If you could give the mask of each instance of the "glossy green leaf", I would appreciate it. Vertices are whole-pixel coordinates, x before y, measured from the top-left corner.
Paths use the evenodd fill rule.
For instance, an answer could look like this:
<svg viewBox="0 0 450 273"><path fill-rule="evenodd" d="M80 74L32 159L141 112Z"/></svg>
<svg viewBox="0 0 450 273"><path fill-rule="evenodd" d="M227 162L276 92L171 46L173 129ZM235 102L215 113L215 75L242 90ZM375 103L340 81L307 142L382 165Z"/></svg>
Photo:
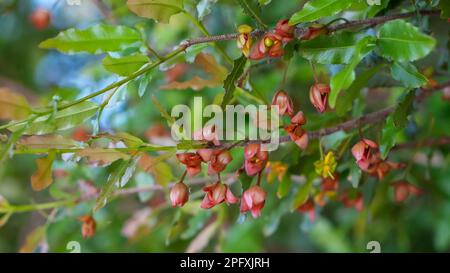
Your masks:
<svg viewBox="0 0 450 273"><path fill-rule="evenodd" d="M367 36L362 39L356 44L355 51L354 55L350 63L346 66L339 72L332 77L330 84L331 90L329 98L329 104L331 108L335 107L338 96L341 90L349 88L355 79L355 68L366 55L374 49L373 38Z"/></svg>
<svg viewBox="0 0 450 273"><path fill-rule="evenodd" d="M203 20L203 18L211 13L211 6L216 3L217 3L218 0L200 0L196 6L196 8L199 20Z"/></svg>
<svg viewBox="0 0 450 273"><path fill-rule="evenodd" d="M122 187L128 182L133 174L135 167L135 162L132 160L118 160L112 164L108 169L110 173L106 182L102 187L98 197L94 208L94 212L100 209L106 205L108 201L112 196L114 192L117 188Z"/></svg>
<svg viewBox="0 0 450 273"><path fill-rule="evenodd" d="M56 49L64 53L72 54L81 52L85 52L93 54L101 54L107 52L114 52L123 50L130 47L140 46L142 42L140 33L136 30L132 28L124 26L103 25L99 24L82 30L73 28L60 32L56 37L43 41L39 46L40 48L49 49Z"/></svg>
<svg viewBox="0 0 450 273"><path fill-rule="evenodd" d="M442 12L441 13L441 17L445 19L450 18L450 2L447 0L440 0L438 7L440 8Z"/></svg>
<svg viewBox="0 0 450 273"><path fill-rule="evenodd" d="M411 88L417 88L422 86L428 82L427 78L419 72L413 64L409 63L401 63L395 62L391 67L391 73L393 78L402 83L404 87Z"/></svg>
<svg viewBox="0 0 450 273"><path fill-rule="evenodd" d="M416 91L412 90L405 96L402 99L395 110L393 114L393 119L394 123L397 128L403 128L406 126L407 122L407 118L411 111L412 110L415 97L415 92Z"/></svg>
<svg viewBox="0 0 450 273"><path fill-rule="evenodd" d="M128 76L133 73L139 70L141 67L150 62L149 58L142 54L135 54L118 58L114 58L109 55L104 58L102 62L105 69L113 73L123 76Z"/></svg>
<svg viewBox="0 0 450 273"><path fill-rule="evenodd" d="M277 192L277 197L280 198L280 199L285 197L289 192L291 188L292 182L292 180L290 176L288 175L284 175L282 180L280 181Z"/></svg>
<svg viewBox="0 0 450 273"><path fill-rule="evenodd" d="M367 82L385 66L380 64L365 71L358 75L355 80L352 84L346 91L343 95L337 98L336 109L336 113L340 116L344 115L351 110L354 101L358 96L363 88L367 87Z"/></svg>
<svg viewBox="0 0 450 273"><path fill-rule="evenodd" d="M347 32L342 32L327 36L320 36L313 40L301 42L300 45L299 54L303 57L315 63L326 64L347 64L352 62L357 52L357 43L365 36L358 34Z"/></svg>
<svg viewBox="0 0 450 273"><path fill-rule="evenodd" d="M361 179L362 173L361 169L356 164L352 164L351 168L350 169L350 175L351 183L353 187L354 188L358 188L359 184Z"/></svg>
<svg viewBox="0 0 450 273"><path fill-rule="evenodd" d="M169 114L156 97L157 96L152 95L151 99L152 99L153 104L160 113L161 115L166 121L169 127L170 127L175 123L175 119Z"/></svg>
<svg viewBox="0 0 450 273"><path fill-rule="evenodd" d="M436 40L434 38L423 33L416 27L409 23L403 20L396 20L387 23L382 26L379 32L379 37L378 44L381 55L385 57L399 62L414 61L422 58L429 54L432 51L436 44Z"/></svg>
<svg viewBox="0 0 450 273"><path fill-rule="evenodd" d="M311 191L315 176L316 176L315 173L311 173L307 179L306 183L301 186L295 196L291 207L291 211L296 209L304 203L306 202L309 196L310 191Z"/></svg>
<svg viewBox="0 0 450 273"><path fill-rule="evenodd" d="M222 103L222 108L226 108L224 107L230 102L233 97L235 88L236 86L236 82L243 73L244 69L245 66L247 62L247 58L243 55L242 56L234 61L234 65L232 70L225 80L224 83L225 94Z"/></svg>
<svg viewBox="0 0 450 273"><path fill-rule="evenodd" d="M244 13L248 15L261 29L267 29L267 25L263 22L261 20L261 12L260 3L256 0L235 0L241 7L243 9Z"/></svg>
<svg viewBox="0 0 450 273"><path fill-rule="evenodd" d="M415 97L415 91L413 90L404 96L403 96L400 102L393 113L387 118L385 125L382 130L382 134L380 146L380 150L382 158L385 159L390 151L396 144L397 136L405 127L408 120L408 116L412 110L413 104Z"/></svg>
<svg viewBox="0 0 450 273"><path fill-rule="evenodd" d="M183 11L183 0L128 0L127 5L130 10L139 16L142 17L156 20L158 22L165 23L169 23L171 16L172 16Z"/></svg>
<svg viewBox="0 0 450 273"><path fill-rule="evenodd" d="M72 128L82 123L95 115L99 108L99 106L93 103L88 101L84 101L69 108L67 108L57 112L52 119L50 114L42 116L34 120L23 133L27 134L32 135L32 134L39 135L52 133L56 131L64 130ZM20 124L10 127L9 130L14 132L23 128L24 128L25 124L21 122Z"/></svg>
<svg viewBox="0 0 450 273"><path fill-rule="evenodd" d="M311 0L306 3L303 8L292 16L289 21L289 25L295 25L300 23L309 22L315 21L322 18L334 15L349 7L355 0Z"/></svg>
<svg viewBox="0 0 450 273"><path fill-rule="evenodd" d="M397 134L402 130L402 128L398 128L395 126L393 117L389 116L382 130L382 135L380 144L380 148L381 158L386 159L391 149L395 146Z"/></svg>
<svg viewBox="0 0 450 273"><path fill-rule="evenodd" d="M151 187L155 184L153 176L145 172L140 172L135 176L136 185L140 188ZM149 200L150 200L153 195L154 191L148 190L150 191L142 191L138 193L139 200L143 203L148 201Z"/></svg>

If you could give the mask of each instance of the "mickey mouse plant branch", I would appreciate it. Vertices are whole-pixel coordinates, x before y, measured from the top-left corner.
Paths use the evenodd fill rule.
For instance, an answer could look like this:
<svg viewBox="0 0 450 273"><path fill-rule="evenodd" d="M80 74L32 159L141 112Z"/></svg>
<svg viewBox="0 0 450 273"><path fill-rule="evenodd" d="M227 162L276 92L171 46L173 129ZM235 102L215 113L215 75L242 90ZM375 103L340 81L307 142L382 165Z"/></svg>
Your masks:
<svg viewBox="0 0 450 273"><path fill-rule="evenodd" d="M227 54L215 43L219 41L238 40L238 45L245 57L254 60L284 56L284 45L293 40L311 40L321 35L326 35L336 31L355 27L372 26L401 18L417 16L416 12L403 13L378 17L370 19L351 21L336 25L323 25L313 24L306 28L295 27L288 24L288 20L280 20L273 31L266 31L265 25L257 15L253 16L263 30L253 30L248 25L241 26L238 33L210 36L203 24L181 8L176 7L176 11L186 14L205 36L200 38L183 41L175 50L163 56L152 50L153 55L158 56L157 60L124 78L104 88L72 102L57 104L50 108L34 109L29 117L0 126L0 130L21 126L25 128L39 118L52 116L56 112L71 108L96 97L118 88L139 77L186 51L191 46L203 43L211 43L229 64L233 63ZM247 141L221 145L215 143L214 128L203 128L202 133L208 143L199 145L183 144L171 147L157 146L138 141L136 145L125 148L103 148L104 151L110 150L133 154L131 161L138 152L157 151L197 150L193 152L177 154L177 160L186 167L186 173L190 178L200 172L202 163L208 163L208 174L218 176L217 182L204 188L206 194L200 207L208 209L223 202L232 204L240 201L233 194L227 184L222 183L220 174L232 159L228 149L237 146L245 146L244 157L244 165L237 173L246 172L249 177L258 175L258 183L247 189L242 195L241 212L251 212L254 218L259 216L264 205L266 193L260 184L262 174L268 162L268 152L261 150L261 142ZM302 111L294 112L292 101L287 93L281 90L274 95L271 105L279 105L280 115L290 117L290 123L284 129L288 135L280 138L280 142L294 142L303 150L307 148L309 139L316 139L342 130L347 131L361 126L380 122L395 111L398 107L391 107L327 128L312 132L307 132L302 128L306 123L306 118ZM401 168L401 164L386 161L382 156L376 143L367 139L363 139L351 149L360 169L381 179L391 169ZM34 210L41 210L76 204L81 200L77 198L43 204L27 205L15 207L7 205L0 209L0 213L10 213ZM327 109L330 87L317 81L310 90L310 101L320 114ZM188 188L184 183L184 178L173 186L170 195L172 206L183 206L189 199ZM323 155L315 168L324 178L334 178L336 164L334 154ZM38 148L32 149L20 148L13 151L17 154L72 153L84 151L84 148L56 149ZM420 90L419 96L413 96L412 102L434 91L450 86L450 81L443 84ZM439 15L439 11L430 10L418 12L422 15L427 16ZM425 142L425 144L447 144L447 140L437 142ZM139 189L127 190L127 194L139 193ZM258 38L259 42L252 46L252 38ZM237 81L244 81L238 77L230 83L234 85ZM99 193L100 197L107 195L111 191ZM158 190L159 186L155 188L151 187L145 190ZM238 1L245 8L245 1ZM244 66L247 59L242 56Z"/></svg>

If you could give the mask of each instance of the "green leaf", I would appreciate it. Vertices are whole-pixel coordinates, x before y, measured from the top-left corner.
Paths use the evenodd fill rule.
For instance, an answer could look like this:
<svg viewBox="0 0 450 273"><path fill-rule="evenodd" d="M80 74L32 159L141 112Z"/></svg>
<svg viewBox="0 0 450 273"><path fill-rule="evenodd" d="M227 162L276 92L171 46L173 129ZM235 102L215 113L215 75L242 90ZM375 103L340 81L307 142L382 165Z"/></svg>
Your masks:
<svg viewBox="0 0 450 273"><path fill-rule="evenodd" d="M409 63L401 63L395 62L391 67L391 71L392 77L396 80L401 82L405 87L410 88L418 88L422 86L427 83L427 78L419 72L413 64Z"/></svg>
<svg viewBox="0 0 450 273"><path fill-rule="evenodd" d="M386 159L390 150L395 146L398 134L404 129L407 123L408 119L407 119L412 109L415 96L415 91L413 90L403 97L393 113L389 116L384 127L383 126L380 148L381 155L383 159Z"/></svg>
<svg viewBox="0 0 450 273"><path fill-rule="evenodd" d="M277 195L280 199L286 196L291 188L292 182L291 177L288 175L284 175L282 180L280 181L277 192Z"/></svg>
<svg viewBox="0 0 450 273"><path fill-rule="evenodd" d="M94 208L94 212L104 207L113 194L116 189L124 186L128 182L132 175L134 171L135 167L135 162L132 160L119 160L111 164L110 168L108 168L111 172L108 177L107 182L103 186L98 197Z"/></svg>
<svg viewBox="0 0 450 273"><path fill-rule="evenodd" d="M314 180L315 176L316 177L315 173L311 173L308 177L306 183L303 185L301 187L296 194L293 201L291 208L291 210L295 210L296 209L306 202L309 196L310 191L311 191Z"/></svg>
<svg viewBox="0 0 450 273"><path fill-rule="evenodd" d="M224 83L225 94L222 103L222 108L226 108L224 107L230 102L233 97L234 91L236 86L235 85L236 82L243 73L244 69L245 66L247 62L247 58L243 55L242 56L234 61L234 65L232 70L225 80Z"/></svg>
<svg viewBox="0 0 450 273"><path fill-rule="evenodd" d="M378 73L380 69L384 67L384 64L380 64L365 71L357 76L355 80L352 84L346 91L343 95L337 98L336 109L336 113L340 116L344 115L351 110L353 102L358 96L361 90L366 87L368 82L374 75Z"/></svg>
<svg viewBox="0 0 450 273"><path fill-rule="evenodd" d="M99 107L95 104L89 101L85 101L70 107L62 110L58 112L54 115L53 120L50 121L51 114L45 115L38 118L27 127L24 133L31 135L39 135L52 133L56 131L69 129L83 123L85 121L95 115ZM9 128L10 131L14 132L24 128L25 124L21 123L16 125Z"/></svg>
<svg viewBox="0 0 450 273"><path fill-rule="evenodd" d="M370 43L374 41L373 37L366 36L362 39L356 44L355 50L353 58L350 63L343 69L332 77L330 85L331 89L329 100L329 104L331 108L335 107L338 96L341 90L349 88L355 79L355 72L354 70L356 67L365 56L374 49L374 45Z"/></svg>
<svg viewBox="0 0 450 273"><path fill-rule="evenodd" d="M135 54L118 58L114 58L109 55L104 58L102 62L105 69L113 73L117 74L121 76L128 76L133 73L137 71L144 65L150 62L149 58L142 54Z"/></svg>
<svg viewBox="0 0 450 273"><path fill-rule="evenodd" d="M127 5L130 10L139 16L142 17L156 20L158 22L165 23L169 23L171 16L179 13L183 11L183 0L128 0Z"/></svg>
<svg viewBox="0 0 450 273"><path fill-rule="evenodd" d="M300 23L309 22L315 21L322 18L334 15L349 7L355 0L311 0L313 1L308 1L300 11L296 13L290 18L289 23L291 25L295 25Z"/></svg>
<svg viewBox="0 0 450 273"><path fill-rule="evenodd" d="M216 3L217 3L218 0L200 0L196 6L198 17L199 20L203 20L205 16L206 16L211 13L211 6Z"/></svg>
<svg viewBox="0 0 450 273"><path fill-rule="evenodd" d="M422 58L429 54L432 51L436 44L436 40L432 37L425 34L421 33L419 29L411 24L403 20L396 20L387 23L382 26L379 32L379 37L378 44L381 55L399 62L414 61Z"/></svg>
<svg viewBox="0 0 450 273"><path fill-rule="evenodd" d="M442 18L446 19L450 17L450 2L447 0L441 0L439 3L438 7L442 10L441 17Z"/></svg>
<svg viewBox="0 0 450 273"><path fill-rule="evenodd" d="M366 12L366 16L367 18L371 18L378 14L378 13L386 8L389 4L389 0L381 0L379 5L372 5L368 8ZM374 2L377 0L364 0L366 1L370 1Z"/></svg>
<svg viewBox="0 0 450 273"><path fill-rule="evenodd" d="M36 159L37 170L36 171L31 177L31 181L32 189L35 191L41 191L45 189L51 185L53 183L52 168L53 163L56 157L56 152L52 149L48 154L48 156L46 157Z"/></svg>
<svg viewBox="0 0 450 273"><path fill-rule="evenodd" d="M346 64L351 63L357 53L357 42L368 36L347 32L340 32L342 33L337 33L330 36L320 36L313 40L301 42L300 47L299 54L303 57L315 63L326 64Z"/></svg>
<svg viewBox="0 0 450 273"><path fill-rule="evenodd" d="M114 134L106 133L100 133L95 136L95 138L106 138L111 140L115 142L119 142L120 141L124 143L127 147L137 147L141 146L144 142L139 138L128 133L124 132L119 132Z"/></svg>
<svg viewBox="0 0 450 273"><path fill-rule="evenodd" d="M148 73L140 77L139 82L138 93L139 97L143 97L153 77L151 73Z"/></svg>
<svg viewBox="0 0 450 273"><path fill-rule="evenodd" d="M393 119L394 123L397 128L403 128L406 126L407 122L407 118L410 113L412 109L415 97L415 92L416 91L412 90L402 99L395 110L393 114Z"/></svg>
<svg viewBox="0 0 450 273"><path fill-rule="evenodd" d="M25 119L30 113L30 107L25 97L18 93L13 91L6 88L0 87L0 120L16 120Z"/></svg>
<svg viewBox="0 0 450 273"><path fill-rule="evenodd" d="M261 19L260 9L260 5L258 1L256 0L235 0L241 7L245 13L255 21L261 29L266 30L267 26Z"/></svg>
<svg viewBox="0 0 450 273"><path fill-rule="evenodd" d="M19 251L21 253L31 253L35 251L42 242L46 240L46 236L48 224L42 225L37 227L26 236L25 242L21 247Z"/></svg>
<svg viewBox="0 0 450 273"><path fill-rule="evenodd" d="M145 172L139 172L135 177L135 179L137 187L142 188L147 187L151 187L155 184L153 176ZM154 191L142 191L138 193L139 200L143 203L148 201L149 200L150 200L153 195Z"/></svg>
<svg viewBox="0 0 450 273"><path fill-rule="evenodd" d="M153 103L156 108L160 113L162 117L166 120L169 127L170 127L175 123L175 119L169 114L161 104L156 97L153 94L151 98Z"/></svg>
<svg viewBox="0 0 450 273"><path fill-rule="evenodd" d="M12 151L14 146L14 145L17 141L24 133L24 132L28 126L28 124L25 124L23 127L13 132L10 137L8 141L5 145L0 146L0 163L4 162L6 159L13 155Z"/></svg>
<svg viewBox="0 0 450 273"><path fill-rule="evenodd" d="M350 169L351 185L352 183L353 188L358 188L360 180L361 180L362 172L360 168L355 164L352 164L351 168Z"/></svg>
<svg viewBox="0 0 450 273"><path fill-rule="evenodd" d="M114 52L123 50L130 47L140 46L142 43L141 35L138 31L132 28L124 26L117 26L98 24L82 30L73 28L60 32L56 37L43 41L39 46L40 48L49 49L56 49L64 53L72 54L81 52L85 52L93 54L100 54L108 52Z"/></svg>
<svg viewBox="0 0 450 273"><path fill-rule="evenodd" d="M56 135L50 134L52 135L39 135L26 137L22 139L17 144L18 149L22 148L35 149L70 149L79 148L80 146L76 141L68 138L66 138L60 135Z"/></svg>
<svg viewBox="0 0 450 273"><path fill-rule="evenodd" d="M396 143L396 139L397 135L402 129L395 126L393 117L390 115L387 120L382 130L382 134L380 146L380 151L382 159L386 159L390 150L394 147Z"/></svg>

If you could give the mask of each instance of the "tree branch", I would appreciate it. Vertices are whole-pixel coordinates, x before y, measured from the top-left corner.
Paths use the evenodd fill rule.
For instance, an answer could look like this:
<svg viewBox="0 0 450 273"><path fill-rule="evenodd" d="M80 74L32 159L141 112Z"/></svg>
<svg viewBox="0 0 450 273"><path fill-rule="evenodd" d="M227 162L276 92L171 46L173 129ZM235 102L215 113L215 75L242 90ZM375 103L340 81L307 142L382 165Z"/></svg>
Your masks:
<svg viewBox="0 0 450 273"><path fill-rule="evenodd" d="M333 32L344 29L362 26L371 25L376 25L384 23L390 21L398 19L407 18L417 16L418 13L425 16L436 16L440 15L440 10L423 10L423 11L403 13L389 15L377 17L369 19L358 20L352 21L334 26L329 27L329 32Z"/></svg>

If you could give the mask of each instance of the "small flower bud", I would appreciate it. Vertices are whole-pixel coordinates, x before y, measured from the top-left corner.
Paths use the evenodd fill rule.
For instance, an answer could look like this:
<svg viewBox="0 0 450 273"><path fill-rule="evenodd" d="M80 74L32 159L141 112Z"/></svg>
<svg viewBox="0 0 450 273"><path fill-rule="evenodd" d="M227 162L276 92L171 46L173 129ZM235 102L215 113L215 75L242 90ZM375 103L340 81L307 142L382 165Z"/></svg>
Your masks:
<svg viewBox="0 0 450 273"><path fill-rule="evenodd" d="M83 238L89 238L95 235L96 229L96 222L94 218L90 215L85 215L78 218L82 222L82 226L81 230Z"/></svg>
<svg viewBox="0 0 450 273"><path fill-rule="evenodd" d="M283 42L287 42L291 41L294 37L294 33L295 27L288 24L289 20L285 19L284 19L277 22L275 29L276 34L277 34L282 37Z"/></svg>
<svg viewBox="0 0 450 273"><path fill-rule="evenodd" d="M228 204L232 204L236 203L240 200L239 199L235 197L229 188L228 185L223 184L223 183L219 181L211 185L204 187L203 190L206 193L204 198L201 204L201 208L208 209L209 209L223 202L225 202Z"/></svg>
<svg viewBox="0 0 450 273"><path fill-rule="evenodd" d="M241 213L244 213L250 211L254 219L261 215L261 211L263 208L265 204L266 194L265 190L260 187L261 186L253 185L243 193L241 200L241 210L240 208Z"/></svg>
<svg viewBox="0 0 450 273"><path fill-rule="evenodd" d="M322 113L326 110L328 102L328 97L331 90L329 86L325 84L319 84L314 84L310 89L310 100L314 107L321 113Z"/></svg>
<svg viewBox="0 0 450 273"><path fill-rule="evenodd" d="M182 207L189 199L189 188L182 182L178 182L171 188L170 193L170 199L173 207L178 207L176 206Z"/></svg>
<svg viewBox="0 0 450 273"><path fill-rule="evenodd" d="M293 107L293 103L291 97L290 99L289 95L284 91L281 90L276 93L275 94L272 100L272 105L275 105L279 107L279 115L283 115L287 114L288 116L292 116L294 111Z"/></svg>
<svg viewBox="0 0 450 273"><path fill-rule="evenodd" d="M362 170L367 171L368 171L370 165L372 160L373 160L373 152L378 150L378 147L376 143L370 140L366 139L363 139L360 141L352 147L352 153L358 165Z"/></svg>
<svg viewBox="0 0 450 273"><path fill-rule="evenodd" d="M246 57L249 57L252 44L252 38L250 32L251 34L252 29L250 26L246 25L242 25L238 27L238 31L240 34L237 39L237 45L238 47Z"/></svg>
<svg viewBox="0 0 450 273"><path fill-rule="evenodd" d="M208 166L208 174L210 175L219 173L223 171L226 167L232 160L232 159L231 155L228 150L215 150L211 156L211 159Z"/></svg>
<svg viewBox="0 0 450 273"><path fill-rule="evenodd" d="M253 176L262 171L265 167L267 163L268 159L268 152L266 151L261 151L261 145L259 144L248 144L245 149L244 154L245 159L244 163L244 167L246 172L248 176Z"/></svg>

